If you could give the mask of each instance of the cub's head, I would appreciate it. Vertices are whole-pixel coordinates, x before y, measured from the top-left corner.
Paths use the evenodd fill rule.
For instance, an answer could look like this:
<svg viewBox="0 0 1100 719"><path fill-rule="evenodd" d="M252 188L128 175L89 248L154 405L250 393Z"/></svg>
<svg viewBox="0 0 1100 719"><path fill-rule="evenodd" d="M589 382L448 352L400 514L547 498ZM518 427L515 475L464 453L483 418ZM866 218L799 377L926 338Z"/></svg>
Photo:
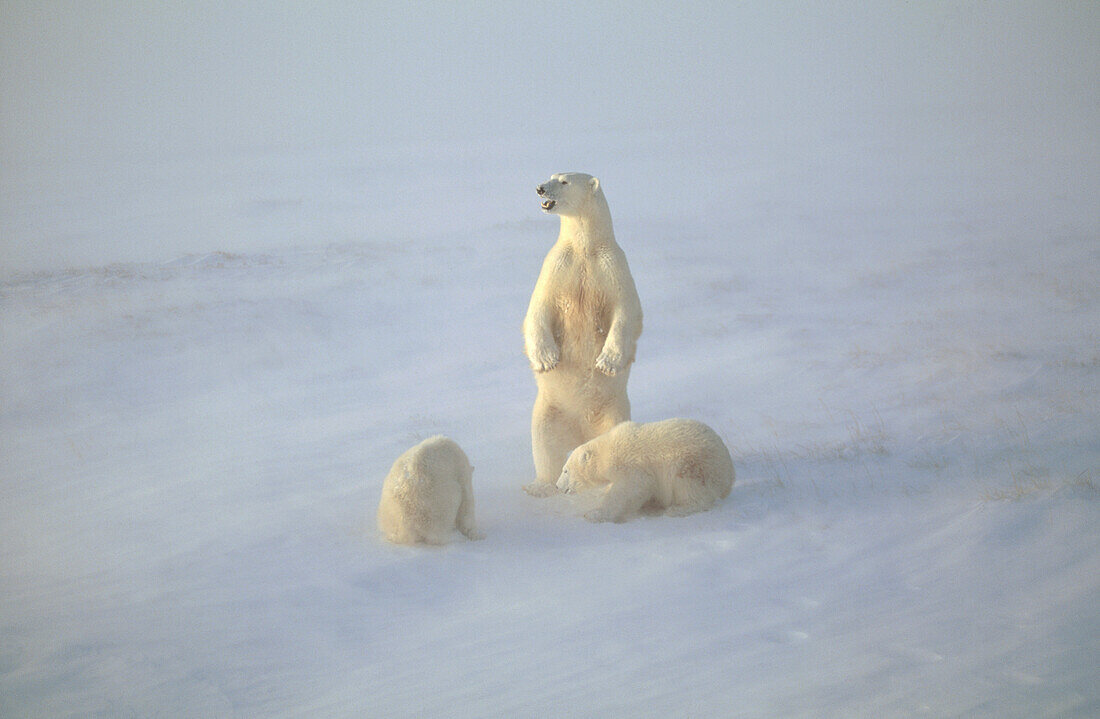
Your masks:
<svg viewBox="0 0 1100 719"><path fill-rule="evenodd" d="M600 193L600 183L598 179L583 173L563 173L552 175L548 181L536 187L536 191L543 199L541 207L545 213L566 216L574 216L582 214L593 197Z"/></svg>
<svg viewBox="0 0 1100 719"><path fill-rule="evenodd" d="M576 492L598 483L594 448L591 441L574 449L568 457L556 484L559 490L568 493Z"/></svg>

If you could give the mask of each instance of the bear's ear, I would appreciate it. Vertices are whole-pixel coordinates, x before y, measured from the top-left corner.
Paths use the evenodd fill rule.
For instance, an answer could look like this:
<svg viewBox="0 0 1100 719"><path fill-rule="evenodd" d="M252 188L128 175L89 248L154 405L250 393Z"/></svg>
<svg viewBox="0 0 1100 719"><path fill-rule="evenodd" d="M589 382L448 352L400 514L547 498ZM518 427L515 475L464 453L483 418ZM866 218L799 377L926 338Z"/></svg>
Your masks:
<svg viewBox="0 0 1100 719"><path fill-rule="evenodd" d="M593 193L599 189L600 182L597 177L593 177L589 180L590 190Z"/></svg>

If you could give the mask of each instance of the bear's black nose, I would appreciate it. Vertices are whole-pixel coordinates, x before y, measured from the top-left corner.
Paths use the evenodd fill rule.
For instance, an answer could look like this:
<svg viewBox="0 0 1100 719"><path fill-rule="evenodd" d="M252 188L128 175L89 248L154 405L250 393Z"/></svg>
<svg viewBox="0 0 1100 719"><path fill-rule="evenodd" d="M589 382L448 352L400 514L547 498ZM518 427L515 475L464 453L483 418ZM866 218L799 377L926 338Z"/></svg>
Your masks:
<svg viewBox="0 0 1100 719"><path fill-rule="evenodd" d="M541 196L545 194L545 186L543 185L538 185L536 188L537 194Z"/></svg>

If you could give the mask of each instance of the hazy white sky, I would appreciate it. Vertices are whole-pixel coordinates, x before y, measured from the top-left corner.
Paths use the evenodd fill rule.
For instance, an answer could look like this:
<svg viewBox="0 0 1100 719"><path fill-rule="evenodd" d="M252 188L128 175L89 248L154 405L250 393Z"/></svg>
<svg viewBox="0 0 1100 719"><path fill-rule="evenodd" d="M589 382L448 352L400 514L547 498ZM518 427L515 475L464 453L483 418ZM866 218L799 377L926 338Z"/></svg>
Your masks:
<svg viewBox="0 0 1100 719"><path fill-rule="evenodd" d="M516 217L531 183L552 171L595 171L633 197L642 191L638 173L662 172L680 192L666 204L684 214L729 202L730 184L764 182L757 190L786 205L816 191L821 202L845 200L836 178L857 175L865 187L880 186L903 157L911 177L924 165L981 179L981 187L1014 186L1016 195L1092 196L1100 162L1100 2L529 3L265 2L0 2L0 269L158 260L217 248L234 251L431 231ZM430 202L454 190L454 172L480 174L479 205Z"/></svg>
<svg viewBox="0 0 1100 719"><path fill-rule="evenodd" d="M733 117L809 123L827 121L832 115L904 108L906 103L969 100L1012 109L1054 90L1095 108L1100 60L1100 6L1095 3L541 3L308 3L136 2L43 3L6 1L0 6L2 141L4 159L32 161L88 152L170 152L173 147L441 138L544 133L590 128L714 127Z"/></svg>

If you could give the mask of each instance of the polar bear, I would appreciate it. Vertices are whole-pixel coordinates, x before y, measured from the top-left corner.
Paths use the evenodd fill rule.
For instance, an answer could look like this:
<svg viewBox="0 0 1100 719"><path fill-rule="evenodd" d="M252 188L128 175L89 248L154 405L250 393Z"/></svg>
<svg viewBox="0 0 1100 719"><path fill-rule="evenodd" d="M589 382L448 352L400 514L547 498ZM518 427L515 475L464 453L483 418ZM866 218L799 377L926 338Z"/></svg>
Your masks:
<svg viewBox="0 0 1100 719"><path fill-rule="evenodd" d="M542 211L560 216L559 238L544 260L523 325L525 352L535 374L538 391L532 414L532 447L537 479L523 488L535 497L556 493L555 481L571 450L631 417L626 385L642 325L642 310L626 258L615 240L609 209L598 179L583 173L556 174L535 189L543 200Z"/></svg>
<svg viewBox="0 0 1100 719"><path fill-rule="evenodd" d="M570 493L592 487L607 486L599 505L584 516L592 521L624 521L645 508L680 516L708 509L729 493L736 477L728 449L718 435L705 424L689 419L670 419L644 424L625 422L575 449L566 462L557 481L559 490Z"/></svg>
<svg viewBox="0 0 1100 719"><path fill-rule="evenodd" d="M475 529L472 484L472 470L466 455L455 442L443 435L427 439L403 453L394 463L384 482L377 517L378 527L389 541L402 544L424 543L445 544L456 527L469 539L480 539L484 536Z"/></svg>

